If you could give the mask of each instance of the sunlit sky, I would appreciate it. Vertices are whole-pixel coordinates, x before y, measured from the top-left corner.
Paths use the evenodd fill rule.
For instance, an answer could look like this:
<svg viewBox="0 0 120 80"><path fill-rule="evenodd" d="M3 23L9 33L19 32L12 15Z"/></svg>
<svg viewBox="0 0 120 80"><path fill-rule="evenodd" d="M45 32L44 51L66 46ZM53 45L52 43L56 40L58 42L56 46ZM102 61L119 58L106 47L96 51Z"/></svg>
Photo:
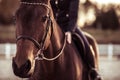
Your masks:
<svg viewBox="0 0 120 80"><path fill-rule="evenodd" d="M107 4L111 3L116 4L120 4L120 0L90 0L90 1L99 3L100 4Z"/></svg>
<svg viewBox="0 0 120 80"><path fill-rule="evenodd" d="M116 4L120 4L120 0L89 0L94 3L95 1L95 3L104 4L110 4L108 3ZM80 0L81 4L82 3L86 2L86 0Z"/></svg>

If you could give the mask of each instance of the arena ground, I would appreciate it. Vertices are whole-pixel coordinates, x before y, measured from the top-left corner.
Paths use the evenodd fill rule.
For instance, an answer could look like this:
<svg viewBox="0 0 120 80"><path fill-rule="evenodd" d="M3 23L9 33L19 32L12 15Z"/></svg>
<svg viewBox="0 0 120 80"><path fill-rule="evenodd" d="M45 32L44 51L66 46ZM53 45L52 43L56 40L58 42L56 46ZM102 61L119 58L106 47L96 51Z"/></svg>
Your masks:
<svg viewBox="0 0 120 80"><path fill-rule="evenodd" d="M119 72L120 66L120 59L119 59L115 57L114 57L111 59L110 59L106 57L100 57L99 60L101 77L102 75L103 79L104 80L120 80L120 70ZM0 58L0 80L24 80L26 79L22 79L17 77L13 74L12 67L11 59L7 59L7 60L3 58Z"/></svg>

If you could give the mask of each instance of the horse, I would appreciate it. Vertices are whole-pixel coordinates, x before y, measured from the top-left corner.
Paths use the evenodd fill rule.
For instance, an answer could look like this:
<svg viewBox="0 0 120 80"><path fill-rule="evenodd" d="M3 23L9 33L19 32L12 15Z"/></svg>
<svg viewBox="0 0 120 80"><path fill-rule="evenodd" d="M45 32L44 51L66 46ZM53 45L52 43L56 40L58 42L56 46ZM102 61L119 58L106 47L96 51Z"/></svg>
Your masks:
<svg viewBox="0 0 120 80"><path fill-rule="evenodd" d="M17 49L16 54L12 61L13 71L16 76L23 78L29 78L29 80L89 80L88 71L80 55L80 51L82 55L84 51L82 48L82 44L80 50L77 49L76 44L72 41L71 45L67 42L66 37L66 36L63 31L62 31L54 18L52 10L50 3L50 0L21 0L19 9L17 10L16 15L16 41Z"/></svg>

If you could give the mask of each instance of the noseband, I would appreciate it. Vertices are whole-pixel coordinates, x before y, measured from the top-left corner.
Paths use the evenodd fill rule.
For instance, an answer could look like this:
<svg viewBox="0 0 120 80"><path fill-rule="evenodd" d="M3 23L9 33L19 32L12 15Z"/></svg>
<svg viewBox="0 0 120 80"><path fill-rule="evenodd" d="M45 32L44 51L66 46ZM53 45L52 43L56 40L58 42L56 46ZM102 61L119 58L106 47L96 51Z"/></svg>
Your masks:
<svg viewBox="0 0 120 80"><path fill-rule="evenodd" d="M48 15L47 17L46 17L48 21L47 20L46 31L43 37L41 42L40 43L36 40L33 38L29 36L23 35L21 35L16 38L16 42L20 40L21 39L26 39L34 43L34 45L38 48L39 52L38 50L36 57L35 55L35 60L44 60L51 61L57 59L62 53L65 47L66 43L66 36L64 40L64 45L63 46L60 50L58 54L58 55L53 58L46 58L43 53L44 49L44 46L47 35L50 27L51 25L51 37L53 33L53 28L52 21L50 17L50 11ZM28 5L32 5L45 6L46 7L50 10L50 8L47 4L43 3L35 3L23 2L19 2L22 4Z"/></svg>

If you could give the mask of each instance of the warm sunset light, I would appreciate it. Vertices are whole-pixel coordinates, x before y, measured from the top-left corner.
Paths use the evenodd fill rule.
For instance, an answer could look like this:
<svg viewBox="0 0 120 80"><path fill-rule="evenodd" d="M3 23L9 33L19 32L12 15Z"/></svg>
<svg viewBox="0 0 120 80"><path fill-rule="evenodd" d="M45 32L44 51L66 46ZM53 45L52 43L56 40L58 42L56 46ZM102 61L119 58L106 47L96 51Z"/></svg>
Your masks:
<svg viewBox="0 0 120 80"><path fill-rule="evenodd" d="M116 13L119 17L120 16L120 12L118 8L120 3L120 0L82 0L80 1L80 5L79 9L80 11L79 10L78 24L80 27L84 27L87 23L87 25L91 25L96 19L96 15L95 17L96 12L95 8L97 8L99 10L106 12L109 10L111 9L109 8L116 8ZM85 3L87 7L84 7Z"/></svg>

